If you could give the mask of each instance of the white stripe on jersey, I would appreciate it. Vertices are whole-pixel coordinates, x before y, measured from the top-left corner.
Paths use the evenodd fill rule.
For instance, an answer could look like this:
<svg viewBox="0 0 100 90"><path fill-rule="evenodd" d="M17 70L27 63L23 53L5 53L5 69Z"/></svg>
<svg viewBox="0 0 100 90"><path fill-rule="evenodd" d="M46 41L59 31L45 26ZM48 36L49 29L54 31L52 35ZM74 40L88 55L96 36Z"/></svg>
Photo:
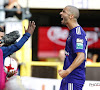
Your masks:
<svg viewBox="0 0 100 90"><path fill-rule="evenodd" d="M73 90L73 83L68 83L68 90Z"/></svg>
<svg viewBox="0 0 100 90"><path fill-rule="evenodd" d="M80 27L77 27L76 30L76 34L80 35L81 33Z"/></svg>

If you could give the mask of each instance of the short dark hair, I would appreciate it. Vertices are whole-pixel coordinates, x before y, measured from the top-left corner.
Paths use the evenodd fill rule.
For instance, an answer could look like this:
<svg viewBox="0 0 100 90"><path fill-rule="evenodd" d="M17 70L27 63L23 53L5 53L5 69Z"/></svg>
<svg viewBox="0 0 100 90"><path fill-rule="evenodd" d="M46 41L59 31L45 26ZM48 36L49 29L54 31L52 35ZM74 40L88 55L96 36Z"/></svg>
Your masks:
<svg viewBox="0 0 100 90"><path fill-rule="evenodd" d="M79 17L79 13L80 15L79 10L78 8L74 6L69 5L65 7L69 7L69 9L70 13L74 15L74 18L78 19Z"/></svg>
<svg viewBox="0 0 100 90"><path fill-rule="evenodd" d="M0 32L4 32L4 31L0 26Z"/></svg>

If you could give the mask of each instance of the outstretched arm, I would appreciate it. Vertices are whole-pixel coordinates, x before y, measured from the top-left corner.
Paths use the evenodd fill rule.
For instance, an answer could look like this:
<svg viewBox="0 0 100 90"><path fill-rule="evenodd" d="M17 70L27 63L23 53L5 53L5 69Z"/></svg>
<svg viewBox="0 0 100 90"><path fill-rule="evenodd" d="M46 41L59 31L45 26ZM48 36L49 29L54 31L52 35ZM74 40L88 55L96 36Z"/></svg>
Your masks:
<svg viewBox="0 0 100 90"><path fill-rule="evenodd" d="M15 52L16 51L18 51L24 44L29 38L33 33L35 29L36 26L34 21L31 22L30 20L28 27L29 28L24 30L26 30L26 32L23 36L17 43L7 47L1 47L1 48L3 51L3 57L5 58L9 55Z"/></svg>
<svg viewBox="0 0 100 90"><path fill-rule="evenodd" d="M18 40L20 41L15 44L18 50L19 49L20 49L29 38L34 32L36 26L34 21L31 22L30 20L29 23L27 30L24 26L25 32L26 32L23 36L20 40Z"/></svg>

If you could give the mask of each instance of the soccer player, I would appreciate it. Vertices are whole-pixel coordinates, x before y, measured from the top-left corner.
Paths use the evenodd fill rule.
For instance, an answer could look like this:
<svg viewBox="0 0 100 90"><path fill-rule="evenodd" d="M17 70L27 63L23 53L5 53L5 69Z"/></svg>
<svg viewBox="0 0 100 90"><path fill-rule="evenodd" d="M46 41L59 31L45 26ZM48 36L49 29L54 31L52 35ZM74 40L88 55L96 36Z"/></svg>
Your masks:
<svg viewBox="0 0 100 90"><path fill-rule="evenodd" d="M60 90L82 90L83 84L84 86L85 78L85 69L86 53L87 41L85 32L82 28L78 23L77 20L79 17L79 11L76 7L68 5L68 6L65 7L62 11L61 13L60 11L61 18L64 19L60 22L65 25L69 28L70 32L69 30L69 35L66 42L65 50L65 54L66 56L64 62L63 70L60 70L58 71L59 75L63 78L61 83Z"/></svg>

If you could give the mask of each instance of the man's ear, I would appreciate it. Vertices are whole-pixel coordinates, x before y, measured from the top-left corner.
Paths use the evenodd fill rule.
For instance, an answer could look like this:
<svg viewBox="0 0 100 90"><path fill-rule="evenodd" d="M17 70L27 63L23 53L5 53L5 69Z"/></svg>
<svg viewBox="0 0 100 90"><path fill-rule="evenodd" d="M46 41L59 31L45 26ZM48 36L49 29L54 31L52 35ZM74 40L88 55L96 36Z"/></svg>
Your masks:
<svg viewBox="0 0 100 90"><path fill-rule="evenodd" d="M70 14L70 19L73 19L74 17L73 13L71 16Z"/></svg>

